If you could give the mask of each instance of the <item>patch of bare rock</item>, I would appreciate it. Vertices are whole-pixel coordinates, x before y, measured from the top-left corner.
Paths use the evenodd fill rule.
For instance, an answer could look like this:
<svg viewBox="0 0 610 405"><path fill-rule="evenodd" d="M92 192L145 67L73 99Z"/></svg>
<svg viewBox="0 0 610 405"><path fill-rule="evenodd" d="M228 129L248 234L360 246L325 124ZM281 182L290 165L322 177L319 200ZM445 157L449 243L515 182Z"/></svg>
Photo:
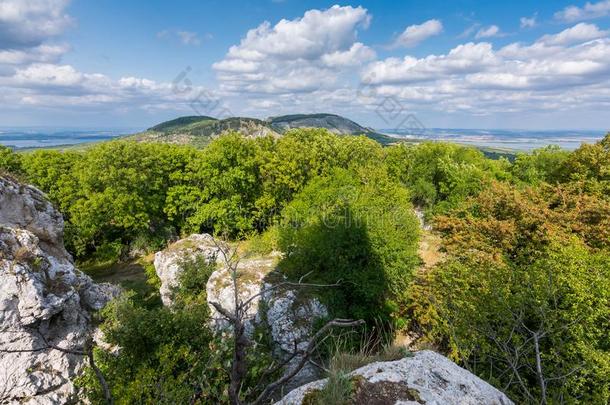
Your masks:
<svg viewBox="0 0 610 405"><path fill-rule="evenodd" d="M356 405L415 405L419 404L438 405L508 405L513 403L507 396L486 382L439 354L428 350L423 350L397 361L372 363L358 369L349 374L353 390L349 403ZM325 379L306 384L292 391L274 405L305 405L316 403L314 399L329 381Z"/></svg>
<svg viewBox="0 0 610 405"><path fill-rule="evenodd" d="M61 215L38 189L22 184L10 178L0 177L0 403L18 404L52 404L77 402L77 393L72 381L86 363L84 352L92 333L91 322L91 312L100 309L113 297L119 293L118 288L108 284L96 284L86 275L75 268L71 257L64 247L63 240L64 223Z"/></svg>

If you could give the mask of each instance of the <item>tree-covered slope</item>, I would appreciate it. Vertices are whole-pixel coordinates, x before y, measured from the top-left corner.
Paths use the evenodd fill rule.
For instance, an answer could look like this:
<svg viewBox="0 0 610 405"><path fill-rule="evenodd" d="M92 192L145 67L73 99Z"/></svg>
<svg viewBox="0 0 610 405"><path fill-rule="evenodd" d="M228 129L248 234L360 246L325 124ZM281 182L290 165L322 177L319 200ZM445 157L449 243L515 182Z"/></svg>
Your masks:
<svg viewBox="0 0 610 405"><path fill-rule="evenodd" d="M181 117L156 125L141 133L129 136L128 138L140 141L185 144L197 146L205 146L213 139L225 133L235 131L247 137L252 138L269 135L274 136L279 136L292 129L299 128L322 128L327 129L331 132L340 135L364 135L383 144L388 144L392 142L392 138L374 131L346 118L333 114L298 114L274 117L263 120L245 117L231 117L223 119L217 119L205 116L189 116Z"/></svg>
<svg viewBox="0 0 610 405"><path fill-rule="evenodd" d="M189 145L200 147L207 145L211 140L225 133L235 131L247 137L253 138L270 135L275 136L279 135L264 121L252 118L242 117L232 117L224 119L217 119L205 116L187 116L161 123L143 132L127 137L129 139L145 142L156 142Z"/></svg>
<svg viewBox="0 0 610 405"><path fill-rule="evenodd" d="M198 126L194 124L200 124L203 122L212 121L216 121L216 118L205 116L184 116L168 121L162 123L148 129L148 131L168 132L174 130L179 130L185 127L190 126Z"/></svg>

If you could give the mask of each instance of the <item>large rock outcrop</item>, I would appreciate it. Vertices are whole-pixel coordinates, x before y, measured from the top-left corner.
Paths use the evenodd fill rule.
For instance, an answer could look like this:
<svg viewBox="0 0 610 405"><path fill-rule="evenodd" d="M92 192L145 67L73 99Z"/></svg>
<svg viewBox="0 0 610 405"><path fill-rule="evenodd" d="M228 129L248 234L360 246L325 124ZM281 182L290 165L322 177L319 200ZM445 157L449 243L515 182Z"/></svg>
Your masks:
<svg viewBox="0 0 610 405"><path fill-rule="evenodd" d="M400 360L389 362L375 362L353 371L350 375L353 389L350 404L416 405L420 404L437 405L508 405L513 403L507 396L484 381L437 353L427 350L414 353L414 355ZM275 405L299 405L309 403L325 385L328 380L319 380L297 388L286 395Z"/></svg>
<svg viewBox="0 0 610 405"><path fill-rule="evenodd" d="M252 336L255 328L260 325L266 328L269 332L273 353L280 360L286 360L293 351L295 346L299 349L305 348L314 332L313 327L317 320L328 316L327 308L314 297L307 297L307 291L282 287L283 277L275 271L279 257L276 253L265 257L243 258L238 261L236 278L238 298L241 302L251 301L245 312L246 336ZM177 285L183 263L200 256L209 261L216 261L218 269L211 274L206 286L207 299L210 306L212 326L217 330L225 330L229 328L229 324L210 303L214 302L230 312L234 310L235 300L232 275L211 235L204 234L191 236L175 243L163 251L156 253L154 263L156 271L162 282L160 289L164 304L171 305L171 289ZM291 382L289 389L319 378L318 371L314 366L308 364ZM286 366L286 373L301 360L297 355Z"/></svg>
<svg viewBox="0 0 610 405"><path fill-rule="evenodd" d="M283 361L289 360L285 367L284 373L290 373L302 360L302 355L292 356L296 345L297 350L305 350L311 338L315 332L314 325L317 320L327 318L329 314L327 308L315 297L308 297L306 291L291 289L270 289L271 284L266 284L265 289L266 293L262 297L264 304L264 314L267 326L269 328L275 357ZM313 364L308 362L295 377L287 383L284 389L290 390L320 377L320 369Z"/></svg>
<svg viewBox="0 0 610 405"><path fill-rule="evenodd" d="M217 270L212 273L206 285L206 290L208 303L214 302L231 312L234 310L234 293L232 276L219 247L210 234L193 234L172 244L166 249L155 254L154 263L156 273L161 282L160 292L163 303L167 306L172 306L172 290L178 285L181 272L186 264L202 258L205 262L216 264ZM256 322L261 289L265 278L275 267L276 261L274 257L266 258L242 259L237 265L237 289L239 300L244 301L254 297L246 312L246 324L249 335L252 331ZM213 327L219 330L228 327L226 320L210 304L211 318Z"/></svg>
<svg viewBox="0 0 610 405"><path fill-rule="evenodd" d="M169 307L172 303L172 289L178 285L179 279L179 275L182 270L185 263L201 257L210 262L216 262L219 253L219 249L210 235L206 234L194 234L186 238L178 241L171 245L166 249L155 254L154 261L155 271L161 282L160 293L163 304Z"/></svg>
<svg viewBox="0 0 610 405"><path fill-rule="evenodd" d="M90 311L100 309L118 290L110 285L97 285L88 277L74 267L72 259L63 246L63 219L38 189L20 184L12 179L0 177L0 403L21 403L51 404L76 402L76 392L71 380L76 376L86 360L82 353L90 335Z"/></svg>
<svg viewBox="0 0 610 405"><path fill-rule="evenodd" d="M275 257L242 259L237 264L237 273L236 281L238 298L240 302L246 302L251 299L250 303L245 309L245 326L247 335L252 337L255 327L261 322L259 305L261 304L262 294L265 279L275 268L277 261ZM230 312L235 311L234 284L230 269L221 261L218 268L210 277L206 286L207 300L210 304L211 316L214 327L218 330L227 329L229 325L225 318L211 305L212 301Z"/></svg>

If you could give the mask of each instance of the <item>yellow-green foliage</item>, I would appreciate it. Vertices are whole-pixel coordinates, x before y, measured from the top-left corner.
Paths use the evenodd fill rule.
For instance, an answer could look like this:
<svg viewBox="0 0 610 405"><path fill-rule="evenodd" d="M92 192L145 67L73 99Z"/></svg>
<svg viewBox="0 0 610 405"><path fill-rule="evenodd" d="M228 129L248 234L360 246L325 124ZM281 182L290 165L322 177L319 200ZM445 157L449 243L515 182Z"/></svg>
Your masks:
<svg viewBox="0 0 610 405"><path fill-rule="evenodd" d="M417 205L433 209L438 212L451 208L468 196L475 195L482 190L494 179L505 179L509 177L507 170L510 164L505 160L493 160L485 158L482 152L474 148L461 146L453 144L428 142L416 145L399 145L386 148L386 163L390 174L401 182L411 190L413 202Z"/></svg>
<svg viewBox="0 0 610 405"><path fill-rule="evenodd" d="M5 172L16 175L21 173L21 161L19 155L15 154L10 148L0 145L0 171Z"/></svg>
<svg viewBox="0 0 610 405"><path fill-rule="evenodd" d="M445 348L453 358L464 363L481 376L499 387L507 387L508 393L520 402L539 402L543 400L542 379L546 390L545 400L549 402L580 401L587 403L607 403L610 398L610 354L607 331L610 327L610 204L605 200L582 193L582 189L570 184L559 187L528 188L519 191L507 184L496 184L436 221L438 228L443 234L448 259L427 272L411 289L413 315L430 339ZM538 345L542 374L537 372L536 351Z"/></svg>

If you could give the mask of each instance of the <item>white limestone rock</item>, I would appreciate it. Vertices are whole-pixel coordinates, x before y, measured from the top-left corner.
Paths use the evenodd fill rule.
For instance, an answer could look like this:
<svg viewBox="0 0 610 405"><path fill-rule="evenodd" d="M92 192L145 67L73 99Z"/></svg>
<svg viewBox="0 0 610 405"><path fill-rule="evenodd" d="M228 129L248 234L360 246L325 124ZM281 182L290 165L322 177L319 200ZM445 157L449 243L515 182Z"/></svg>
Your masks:
<svg viewBox="0 0 610 405"><path fill-rule="evenodd" d="M274 355L280 360L284 360L293 352L295 343L298 349L305 348L314 332L313 328L317 320L329 316L326 307L320 303L318 299L306 296L307 291L273 287L285 280L277 273L269 277L276 268L279 256L277 252L264 257L240 258L237 268L237 292L239 302L249 302L245 312L245 328L247 337L252 337L256 327L260 325L268 329L272 339ZM212 273L206 285L206 293L211 316L211 326L217 331L230 331L230 325L211 303L216 303L229 312L233 312L235 307L235 290L231 272L224 260L221 253L209 234L191 236L175 243L163 251L156 253L154 263L156 271L162 282L160 291L165 305L171 305L171 289L177 285L185 260L191 260L202 254L210 262L215 261L218 269ZM289 389L319 378L318 370L309 363L291 382ZM297 356L285 367L285 372L289 372L301 359Z"/></svg>
<svg viewBox="0 0 610 405"><path fill-rule="evenodd" d="M314 327L317 320L329 317L327 308L315 297L306 297L307 291L303 291L287 289L277 289L265 294L266 320L269 327L274 345L274 355L281 360L289 359L295 349L300 350L306 349L312 336L315 332ZM291 381L284 388L288 390L292 389L314 380L320 377L320 370L311 363L307 363ZM284 373L289 373L301 362L302 356L297 355L291 359L284 369ZM272 286L267 284L266 288Z"/></svg>
<svg viewBox="0 0 610 405"><path fill-rule="evenodd" d="M11 179L0 177L0 403L11 403L54 404L75 401L77 394L71 379L77 375L84 363L84 356L69 352L82 352L90 331L90 310L100 309L118 290L108 285L97 285L88 277L74 267L72 259L63 246L63 219L39 190L30 186L24 186Z"/></svg>
<svg viewBox="0 0 610 405"><path fill-rule="evenodd" d="M237 271L237 289L240 302L250 301L245 314L245 328L247 337L253 336L254 329L260 325L268 329L271 337L273 354L278 360L283 361L290 357L296 346L300 350L306 348L313 333L317 319L328 317L328 309L316 298L307 296L307 291L289 289L277 285L285 280L277 273L271 274L276 268L278 254L273 254L267 257L244 259L240 260ZM229 270L221 264L221 268L212 274L206 286L208 303L215 302L228 311L233 311L235 301L233 283ZM288 384L286 388L290 389L319 378L319 370L309 362ZM210 305L213 328L217 330L228 330L229 323ZM295 356L284 368L284 373L290 372L301 361L301 356Z"/></svg>
<svg viewBox="0 0 610 405"><path fill-rule="evenodd" d="M328 317L328 309L316 298L304 298L298 296L299 292L290 289L273 291L264 296L267 309L266 314L268 323L270 327L273 340L282 351L291 352L294 350L294 343L297 342L297 349L302 350L307 347L309 339L313 334L313 324L316 320Z"/></svg>
<svg viewBox="0 0 610 405"><path fill-rule="evenodd" d="M222 330L228 328L228 323L210 303L215 302L228 311L234 311L234 292L232 276L219 248L214 242L213 237L208 234L194 234L173 244L166 249L155 254L154 266L161 281L160 293L164 304L168 306L172 304L171 299L172 289L178 285L180 274L186 261L193 260L200 256L210 263L216 263L218 269L211 274L206 286L207 300L210 305L212 326L217 330ZM246 312L246 333L251 336L255 326L259 307L261 287L267 274L275 269L277 258L273 256L258 258L245 258L240 260L238 264L237 290L240 302L244 302L254 297Z"/></svg>
<svg viewBox="0 0 610 405"><path fill-rule="evenodd" d="M210 262L216 262L219 251L218 247L214 243L212 236L208 234L193 234L187 238L177 241L166 249L155 254L154 263L155 270L157 275L161 281L160 295L164 305L169 306L172 304L172 288L176 287L178 283L178 277L183 268L183 264L187 261L196 259L198 256L202 256Z"/></svg>
<svg viewBox="0 0 610 405"><path fill-rule="evenodd" d="M245 312L245 323L246 335L251 337L257 324L260 323L259 306L262 298L261 293L266 276L275 269L277 261L276 257L266 257L264 258L244 259L240 260L237 266L237 289L239 301L244 303L250 300ZM217 303L223 308L233 313L235 307L235 300L232 276L227 266L222 263L220 269L215 271L210 277L206 286L207 300L210 305L212 324L216 330L223 330L229 327L228 323L211 304L213 302Z"/></svg>
<svg viewBox="0 0 610 405"><path fill-rule="evenodd" d="M483 380L455 364L445 357L432 351L426 350L400 360L388 362L375 362L360 368L350 373L356 388L356 403L367 403L366 398L372 396L378 400L384 400L383 403L408 404L448 405L509 405L514 404L507 396ZM282 398L276 405L300 405L308 394L321 389L325 386L327 380L319 380L300 387L292 391ZM360 394L357 393L360 386Z"/></svg>

